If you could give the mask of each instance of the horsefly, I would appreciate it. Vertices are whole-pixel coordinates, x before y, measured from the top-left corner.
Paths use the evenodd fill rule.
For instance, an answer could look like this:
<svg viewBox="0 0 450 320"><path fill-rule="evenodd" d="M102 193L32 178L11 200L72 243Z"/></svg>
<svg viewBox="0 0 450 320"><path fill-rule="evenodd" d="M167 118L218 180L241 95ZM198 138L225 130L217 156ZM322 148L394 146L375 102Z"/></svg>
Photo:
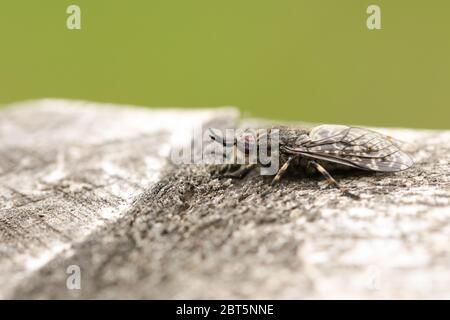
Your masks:
<svg viewBox="0 0 450 320"><path fill-rule="evenodd" d="M266 147L271 148L270 140L261 138L268 136L274 129L278 130L279 138L278 150L271 150L272 153L277 152L279 164L278 170L274 175L271 185L276 185L288 170L299 170L309 173L320 172L330 184L338 188L346 195L356 198L359 197L343 187L333 178L329 172L338 169L354 169L375 172L395 172L409 169L413 164L413 159L401 149L402 142L393 138L368 129L338 125L321 125L308 130L283 127L276 127L265 130L256 130L252 132L245 132L239 137L234 137L231 141L210 129L209 134L211 139L225 146L237 146L242 140L240 152L247 153L251 150ZM243 164L237 170L231 171L229 166L224 167L223 176L227 177L242 178L261 163ZM265 145L261 145L264 139Z"/></svg>

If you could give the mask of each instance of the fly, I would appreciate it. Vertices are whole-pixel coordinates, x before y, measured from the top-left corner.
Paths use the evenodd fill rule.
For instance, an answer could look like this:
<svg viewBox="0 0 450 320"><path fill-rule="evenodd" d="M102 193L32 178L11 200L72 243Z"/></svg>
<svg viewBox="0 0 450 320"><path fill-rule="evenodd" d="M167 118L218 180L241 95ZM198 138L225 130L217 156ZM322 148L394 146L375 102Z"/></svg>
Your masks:
<svg viewBox="0 0 450 320"><path fill-rule="evenodd" d="M279 129L279 150L271 150L279 153L280 166L273 179L271 185L276 185L282 178L288 169L293 169L320 172L330 184L338 188L345 194L355 198L359 197L350 192L336 181L329 172L335 169L350 168L374 172L396 172L408 169L413 165L413 160L408 154L401 150L401 142L393 138L368 129L338 125L320 125L309 130L281 127L268 130ZM257 131L256 135L250 134L245 134L241 137L244 142L244 153L250 149L263 147L261 138L264 134ZM243 177L259 164L241 165L237 170L231 171L226 167L224 176L239 178ZM238 138L234 137L233 141L228 141L210 129L210 138L226 146L236 146ZM270 143L264 138L265 143L270 150Z"/></svg>

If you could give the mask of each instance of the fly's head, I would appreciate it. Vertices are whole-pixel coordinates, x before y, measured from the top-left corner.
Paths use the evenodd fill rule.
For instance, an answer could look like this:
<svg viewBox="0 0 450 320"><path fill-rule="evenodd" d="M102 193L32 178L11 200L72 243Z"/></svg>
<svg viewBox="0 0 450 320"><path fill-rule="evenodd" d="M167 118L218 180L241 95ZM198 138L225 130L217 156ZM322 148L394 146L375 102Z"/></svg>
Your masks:
<svg viewBox="0 0 450 320"><path fill-rule="evenodd" d="M267 130L263 129L245 129L237 132L237 146L240 151L246 154L251 154L249 153L256 152L264 148L270 147L270 139Z"/></svg>
<svg viewBox="0 0 450 320"><path fill-rule="evenodd" d="M234 146L241 152L247 155L257 151L262 148L270 147L270 138L266 129L239 129L235 130L233 135L226 135L226 137L216 130L209 129L209 134L210 138L215 141L222 144L225 147L229 147Z"/></svg>

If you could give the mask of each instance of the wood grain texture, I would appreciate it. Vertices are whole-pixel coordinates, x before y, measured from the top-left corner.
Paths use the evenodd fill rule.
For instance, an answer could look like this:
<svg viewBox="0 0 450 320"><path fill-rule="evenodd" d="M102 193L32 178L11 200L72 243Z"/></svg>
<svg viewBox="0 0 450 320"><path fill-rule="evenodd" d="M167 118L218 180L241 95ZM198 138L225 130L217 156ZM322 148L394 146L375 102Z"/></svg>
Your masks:
<svg viewBox="0 0 450 320"><path fill-rule="evenodd" d="M178 134L194 123L234 124L237 114L233 110L170 111L108 106L66 101L45 100L6 108L0 111L0 264L1 296L11 298L450 298L450 132L400 129L375 129L408 142L407 149L417 162L412 169L394 174L342 173L335 176L343 186L361 195L361 201L343 197L339 191L328 187L321 177L302 178L289 176L270 192L270 177L261 177L256 172L241 180L218 179L212 176L213 166L190 165L174 166L166 161L173 135L171 121L179 121ZM73 263L81 267L81 290L67 290L65 269ZM262 126L261 121L253 119L239 125Z"/></svg>
<svg viewBox="0 0 450 320"><path fill-rule="evenodd" d="M53 100L42 100L16 104L0 110L0 273L1 293L6 293L25 278L60 254L70 250L73 244L83 240L90 234L106 224L114 222L128 210L134 198L158 180L167 160L171 146L178 136L188 136L193 127L204 125L225 116L234 120L239 113L232 110L209 111L151 110L75 101Z"/></svg>

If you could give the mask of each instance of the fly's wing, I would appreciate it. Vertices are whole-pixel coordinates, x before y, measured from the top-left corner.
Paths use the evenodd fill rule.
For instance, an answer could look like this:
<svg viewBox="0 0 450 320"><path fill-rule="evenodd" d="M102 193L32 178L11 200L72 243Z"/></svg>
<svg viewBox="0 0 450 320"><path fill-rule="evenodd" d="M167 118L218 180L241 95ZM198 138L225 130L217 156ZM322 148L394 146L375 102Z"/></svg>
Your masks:
<svg viewBox="0 0 450 320"><path fill-rule="evenodd" d="M322 125L312 129L310 133L310 140L305 143L299 148L288 148L291 152L301 154L308 157L337 163L361 169L375 171L388 172L392 172L404 170L412 166L413 161L407 154L400 150L400 142L392 138L367 129L337 125Z"/></svg>

